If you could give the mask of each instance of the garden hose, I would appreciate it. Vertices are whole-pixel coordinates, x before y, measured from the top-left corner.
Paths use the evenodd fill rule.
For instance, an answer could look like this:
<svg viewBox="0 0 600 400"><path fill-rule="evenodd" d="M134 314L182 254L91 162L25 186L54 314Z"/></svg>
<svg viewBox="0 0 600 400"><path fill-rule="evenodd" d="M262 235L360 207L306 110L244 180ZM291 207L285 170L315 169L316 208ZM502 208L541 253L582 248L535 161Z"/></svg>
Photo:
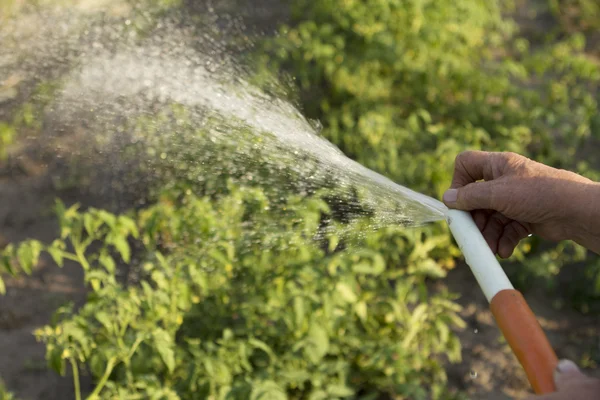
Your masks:
<svg viewBox="0 0 600 400"><path fill-rule="evenodd" d="M539 323L520 292L514 288L474 222L470 213L456 210L449 210L446 215L449 227L478 283L490 304L491 311L502 333L522 366L535 393L540 394L555 392L553 372L558 363L557 357Z"/></svg>

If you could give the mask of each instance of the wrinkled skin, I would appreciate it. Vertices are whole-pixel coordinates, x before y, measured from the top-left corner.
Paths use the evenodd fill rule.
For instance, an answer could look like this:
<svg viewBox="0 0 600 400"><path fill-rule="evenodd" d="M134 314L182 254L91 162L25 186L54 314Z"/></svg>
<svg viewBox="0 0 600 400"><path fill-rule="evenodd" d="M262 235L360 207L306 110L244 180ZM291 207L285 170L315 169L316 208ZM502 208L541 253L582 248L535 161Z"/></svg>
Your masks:
<svg viewBox="0 0 600 400"><path fill-rule="evenodd" d="M514 153L501 153L474 151L460 153L456 158L454 175L451 187L443 196L444 203L450 208L471 211L475 221L493 252L504 258L511 255L521 239L532 233L551 241L572 240L600 254L600 184L575 173L550 167Z"/></svg>

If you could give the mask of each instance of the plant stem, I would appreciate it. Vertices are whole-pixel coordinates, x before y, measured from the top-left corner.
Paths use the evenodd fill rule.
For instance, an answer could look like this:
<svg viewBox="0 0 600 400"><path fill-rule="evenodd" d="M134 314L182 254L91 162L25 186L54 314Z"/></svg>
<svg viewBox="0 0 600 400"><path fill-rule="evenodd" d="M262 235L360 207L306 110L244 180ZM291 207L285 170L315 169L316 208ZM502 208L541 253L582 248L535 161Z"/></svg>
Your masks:
<svg viewBox="0 0 600 400"><path fill-rule="evenodd" d="M77 257L79 262L85 271L87 271L91 268L85 256L85 249L81 249L81 248L77 246L73 246L75 247L75 253Z"/></svg>
<svg viewBox="0 0 600 400"><path fill-rule="evenodd" d="M72 364L73 376L74 386L75 396L75 400L81 400L81 395L80 384L78 368L76 361L72 358L70 358L71 366Z"/></svg>
<svg viewBox="0 0 600 400"><path fill-rule="evenodd" d="M98 395L102 390L111 374L116 362L116 358L114 357L109 359L104 373L94 390L86 400L94 400L98 398Z"/></svg>

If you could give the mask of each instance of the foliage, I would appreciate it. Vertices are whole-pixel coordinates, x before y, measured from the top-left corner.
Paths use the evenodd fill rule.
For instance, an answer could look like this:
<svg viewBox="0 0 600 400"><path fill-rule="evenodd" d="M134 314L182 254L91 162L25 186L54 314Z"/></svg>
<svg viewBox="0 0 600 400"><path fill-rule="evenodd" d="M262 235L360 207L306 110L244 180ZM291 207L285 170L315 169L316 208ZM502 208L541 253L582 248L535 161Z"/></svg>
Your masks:
<svg viewBox="0 0 600 400"><path fill-rule="evenodd" d="M1 379L0 382L0 400L16 400L16 397L6 389L4 382Z"/></svg>
<svg viewBox="0 0 600 400"><path fill-rule="evenodd" d="M323 134L351 157L401 183L438 198L449 185L455 155L466 148L518 152L559 167L576 169L579 165L574 160L598 135L600 123L596 94L600 77L600 65L584 53L586 38L580 34L567 36L558 41L531 46L526 38L520 36L510 18L503 17L500 1L434 2L387 0L368 2L327 0L318 2L297 0L294 4L293 24L282 28L279 37L268 41L263 48L270 55L257 57L262 65L273 70L283 70L297 77L301 89L300 98L308 115L324 122ZM553 277L572 256L552 250L537 252L519 260L527 266L518 270L515 278L523 282L533 275ZM581 172L593 177L597 172L588 165ZM522 249L541 250L535 241Z"/></svg>
<svg viewBox="0 0 600 400"><path fill-rule="evenodd" d="M30 240L4 252L13 270L17 264L26 272L42 251L48 252L60 265L64 259L76 260L85 271L85 280L92 288L87 303L76 314L68 306L57 311L54 324L37 330L36 336L46 343L49 365L63 375L68 364L73 370L77 392L79 370L87 367L98 384L88 398L146 398L327 399L352 397L377 398L384 393L415 398L448 396L441 359L460 360L460 343L449 328L463 326L451 297L445 294L427 295L423 278L440 273L426 251L442 243L421 243L414 234L397 227L345 239L352 247L345 251L335 229L319 234L321 219L330 209L317 195L311 198L290 197L281 206L270 203L262 190L229 186L229 194L216 201L187 192L168 191L157 204L139 212L136 220L94 209L82 213L58 203L56 208L61 224L61 237L48 246ZM115 253L125 262L130 262L132 240L144 244L143 261L138 284L127 286L117 280Z"/></svg>
<svg viewBox="0 0 600 400"><path fill-rule="evenodd" d="M33 89L30 100L18 106L11 114L10 118L6 121L0 121L0 161L4 160L8 155L7 151L9 147L20 135L24 136L28 134L37 134L41 128L41 116L46 106L51 103L55 92L59 87L59 82L53 81L46 81L37 84Z"/></svg>
<svg viewBox="0 0 600 400"><path fill-rule="evenodd" d="M562 28L569 32L593 32L600 29L600 4L594 0L549 0L549 5L553 13L559 20Z"/></svg>

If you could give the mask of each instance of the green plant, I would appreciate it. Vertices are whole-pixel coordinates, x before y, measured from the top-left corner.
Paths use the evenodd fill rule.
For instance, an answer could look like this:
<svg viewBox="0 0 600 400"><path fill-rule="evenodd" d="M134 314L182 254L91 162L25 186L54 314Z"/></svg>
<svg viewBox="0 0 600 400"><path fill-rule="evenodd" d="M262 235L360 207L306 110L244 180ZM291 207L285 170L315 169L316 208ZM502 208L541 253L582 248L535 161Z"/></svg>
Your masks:
<svg viewBox="0 0 600 400"><path fill-rule="evenodd" d="M598 123L598 109L596 93L600 79L600 64L584 53L586 38L580 34L566 36L560 40L531 47L527 38L521 37L512 20L502 15L502 1L433 2L386 0L368 2L327 0L318 2L298 0L293 2L292 24L281 28L279 37L267 40L257 58L259 65L270 71L283 71L296 77L300 88L300 99L308 115L324 122L322 134L359 162L419 191L438 197L449 186L454 158L463 149L478 149L518 152L559 167L576 169L580 152L594 144ZM515 260L526 264L513 277L523 282L533 275L553 277L563 264L583 258L579 249L575 258L553 250L540 252L541 246L524 247L538 252ZM596 173L588 164L582 171L593 177ZM435 236L447 233L433 232Z"/></svg>
<svg viewBox="0 0 600 400"><path fill-rule="evenodd" d="M20 104L11 114L9 121L0 121L0 161L6 158L8 147L15 142L19 135L28 134L38 134L42 127L41 117L46 106L52 102L55 91L59 88L59 83L55 81L49 81L36 84L31 97L31 101Z"/></svg>
<svg viewBox="0 0 600 400"><path fill-rule="evenodd" d="M16 400L16 398L12 393L7 390L5 386L3 381L0 378L0 400Z"/></svg>
<svg viewBox="0 0 600 400"><path fill-rule="evenodd" d="M568 32L592 32L600 29L600 6L595 0L549 0L549 5L552 12L558 19L562 28Z"/></svg>
<svg viewBox="0 0 600 400"><path fill-rule="evenodd" d="M441 365L443 358L460 359L460 345L450 328L463 325L451 296L445 294L427 295L423 279L444 273L427 254L440 242L421 242L417 234L393 227L365 235L360 220L352 233L341 237L334 228L319 236L321 218L330 208L317 196L306 199L291 197L280 205L270 203L262 190L229 186L229 194L214 202L210 198L194 196L191 191L165 193L157 204L139 212L136 225L130 218L93 209L80 214L74 206L67 209L58 204L57 210L61 224L61 237L47 247L31 240L4 251L13 271L18 263L26 272L42 251L47 251L59 263L64 259L76 260L83 268L91 290L87 303L77 312L68 307L58 310L53 325L38 329L36 336L47 344L48 363L61 374L68 365L73 371L77 398L81 398L78 382L79 371L87 367L97 383L89 398L221 398L254 399L262 398L325 399L350 397L377 398L385 393L413 398L452 396L445 387L446 377ZM136 258L144 261L134 270L140 282L127 286L117 279L113 253L119 254L124 261L130 261L130 241L142 242L144 249Z"/></svg>

